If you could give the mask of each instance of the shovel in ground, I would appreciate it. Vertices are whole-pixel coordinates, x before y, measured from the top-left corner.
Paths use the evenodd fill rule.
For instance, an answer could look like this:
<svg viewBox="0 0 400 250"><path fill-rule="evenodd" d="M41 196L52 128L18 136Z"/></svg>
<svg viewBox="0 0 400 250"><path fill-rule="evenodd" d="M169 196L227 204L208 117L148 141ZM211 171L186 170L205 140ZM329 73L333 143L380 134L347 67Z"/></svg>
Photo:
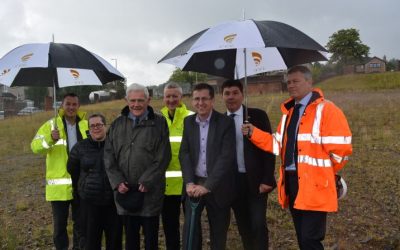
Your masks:
<svg viewBox="0 0 400 250"><path fill-rule="evenodd" d="M195 226L195 224L196 210L200 202L200 199L202 198L195 198L189 197L189 202L191 209L191 215L189 227L188 241L187 246L188 247L187 250L192 250L193 248L193 241Z"/></svg>

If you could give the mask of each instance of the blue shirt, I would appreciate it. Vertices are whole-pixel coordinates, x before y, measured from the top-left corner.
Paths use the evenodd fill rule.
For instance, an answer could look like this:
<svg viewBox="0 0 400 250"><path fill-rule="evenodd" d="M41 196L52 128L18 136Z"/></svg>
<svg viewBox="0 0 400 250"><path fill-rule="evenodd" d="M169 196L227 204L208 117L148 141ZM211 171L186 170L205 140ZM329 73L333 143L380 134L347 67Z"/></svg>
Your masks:
<svg viewBox="0 0 400 250"><path fill-rule="evenodd" d="M244 159L244 153L243 134L241 130L241 129L243 122L243 106L241 105L239 109L236 111L232 113L228 111L227 110L227 115L236 114L233 118L235 123L236 137L236 152L237 156L238 172L242 173L246 173L246 171Z"/></svg>
<svg viewBox="0 0 400 250"><path fill-rule="evenodd" d="M298 102L294 103L297 104L301 104L301 106L299 109L299 118L297 122L296 129L297 132L298 130L299 122L304 112L306 107L312 96L312 92L310 92ZM293 160L291 165L285 167L285 170L288 171L295 171L296 169L296 167L295 162L298 160L294 159ZM294 154L292 157L294 158ZM296 134L297 136L297 133Z"/></svg>
<svg viewBox="0 0 400 250"><path fill-rule="evenodd" d="M207 142L209 126L210 118L212 113L211 111L207 119L203 121L202 122L198 116L196 116L196 122L199 126L200 130L200 143L199 160L197 166L195 170L195 175L201 177L207 177L207 164L206 166Z"/></svg>
<svg viewBox="0 0 400 250"><path fill-rule="evenodd" d="M129 119L133 120L134 124L133 122L133 127L137 126L139 124L136 124L136 118L139 118L139 123L144 119L147 117L148 113L149 113L147 109L146 110L142 115L138 117L134 116L131 112L129 112L128 117Z"/></svg>

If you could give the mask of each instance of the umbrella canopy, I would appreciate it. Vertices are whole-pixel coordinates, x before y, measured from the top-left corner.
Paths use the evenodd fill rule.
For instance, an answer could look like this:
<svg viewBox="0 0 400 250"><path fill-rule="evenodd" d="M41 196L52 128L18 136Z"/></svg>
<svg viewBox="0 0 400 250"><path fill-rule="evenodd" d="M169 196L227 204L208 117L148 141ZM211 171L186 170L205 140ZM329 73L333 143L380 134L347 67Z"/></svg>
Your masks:
<svg viewBox="0 0 400 250"><path fill-rule="evenodd" d="M32 43L19 46L8 53L0 59L0 83L9 87L18 86L33 86L54 87L59 88L72 86L95 85L101 85L112 81L124 79L123 75L109 63L99 56L77 45L72 44L54 43Z"/></svg>
<svg viewBox="0 0 400 250"><path fill-rule="evenodd" d="M241 21L232 21L223 23L202 31L189 38L176 47L160 60L159 62L172 64L186 71L192 71L206 73L217 76L234 79L240 79L247 76L269 71L285 69L292 66L311 62L327 60L326 56L327 50L307 35L293 27L286 24L274 21L264 21L245 20Z"/></svg>

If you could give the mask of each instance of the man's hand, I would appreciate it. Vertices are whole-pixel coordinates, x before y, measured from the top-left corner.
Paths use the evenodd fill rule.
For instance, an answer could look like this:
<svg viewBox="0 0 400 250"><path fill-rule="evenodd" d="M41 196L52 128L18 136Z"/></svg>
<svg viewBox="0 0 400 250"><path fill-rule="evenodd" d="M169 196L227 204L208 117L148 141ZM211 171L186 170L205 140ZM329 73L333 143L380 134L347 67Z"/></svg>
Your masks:
<svg viewBox="0 0 400 250"><path fill-rule="evenodd" d="M197 186L195 187L193 193L193 197L197 198L205 195L210 192L208 189L203 186L199 185L195 185Z"/></svg>
<svg viewBox="0 0 400 250"><path fill-rule="evenodd" d="M143 184L139 184L139 186L138 190L141 192L148 192L148 189L146 188L145 187Z"/></svg>
<svg viewBox="0 0 400 250"><path fill-rule="evenodd" d="M259 192L260 194L267 193L271 192L273 189L273 187L265 184L260 184L259 188Z"/></svg>
<svg viewBox="0 0 400 250"><path fill-rule="evenodd" d="M128 184L123 182L119 184L118 187L118 192L123 194L129 191L129 189L127 185L125 184Z"/></svg>
<svg viewBox="0 0 400 250"><path fill-rule="evenodd" d="M250 138L253 132L254 127L255 126L250 123L244 123L242 126L242 133L243 135L248 137Z"/></svg>
<svg viewBox="0 0 400 250"><path fill-rule="evenodd" d="M192 183L190 183L186 185L186 190L187 194L189 197L193 197L194 196L194 192L196 186L198 186Z"/></svg>
<svg viewBox="0 0 400 250"><path fill-rule="evenodd" d="M51 137L53 141L56 141L60 139L60 137L59 130L57 129L55 129L51 131Z"/></svg>

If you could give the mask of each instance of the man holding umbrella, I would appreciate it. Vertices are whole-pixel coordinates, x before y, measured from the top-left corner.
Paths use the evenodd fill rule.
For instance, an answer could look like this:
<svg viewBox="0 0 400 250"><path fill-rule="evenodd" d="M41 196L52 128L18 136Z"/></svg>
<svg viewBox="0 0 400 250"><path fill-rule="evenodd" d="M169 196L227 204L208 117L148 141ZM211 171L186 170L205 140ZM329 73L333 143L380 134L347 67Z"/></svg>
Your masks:
<svg viewBox="0 0 400 250"><path fill-rule="evenodd" d="M73 249L80 249L84 240L81 236L79 225L77 221L79 202L74 200L73 187L71 177L67 170L66 166L69 152L76 143L81 140L86 138L86 132L88 129L88 123L85 119L86 113L79 111L79 100L77 95L73 93L68 93L63 97L62 106L58 113L58 116L49 120L42 125L37 132L31 143L31 148L34 153L40 153L47 154L46 161L46 200L51 202L52 207L54 231L53 234L53 239L56 249L68 249L69 243L67 228L67 224L70 204L72 208L72 218L74 222L73 229Z"/></svg>
<svg viewBox="0 0 400 250"><path fill-rule="evenodd" d="M249 137L252 143L266 151L281 155L280 178L278 184L278 198L282 207L290 209L293 220L300 249L324 249L322 242L325 236L327 212L337 212L338 204L335 175L347 163L349 155L352 153L351 134L346 118L341 110L331 102L325 99L321 90L312 87L312 74L306 66L294 66L288 70L287 87L291 98L284 102L281 107L283 114L276 133L272 134L264 132L250 124L244 124L242 128L243 134Z"/></svg>

